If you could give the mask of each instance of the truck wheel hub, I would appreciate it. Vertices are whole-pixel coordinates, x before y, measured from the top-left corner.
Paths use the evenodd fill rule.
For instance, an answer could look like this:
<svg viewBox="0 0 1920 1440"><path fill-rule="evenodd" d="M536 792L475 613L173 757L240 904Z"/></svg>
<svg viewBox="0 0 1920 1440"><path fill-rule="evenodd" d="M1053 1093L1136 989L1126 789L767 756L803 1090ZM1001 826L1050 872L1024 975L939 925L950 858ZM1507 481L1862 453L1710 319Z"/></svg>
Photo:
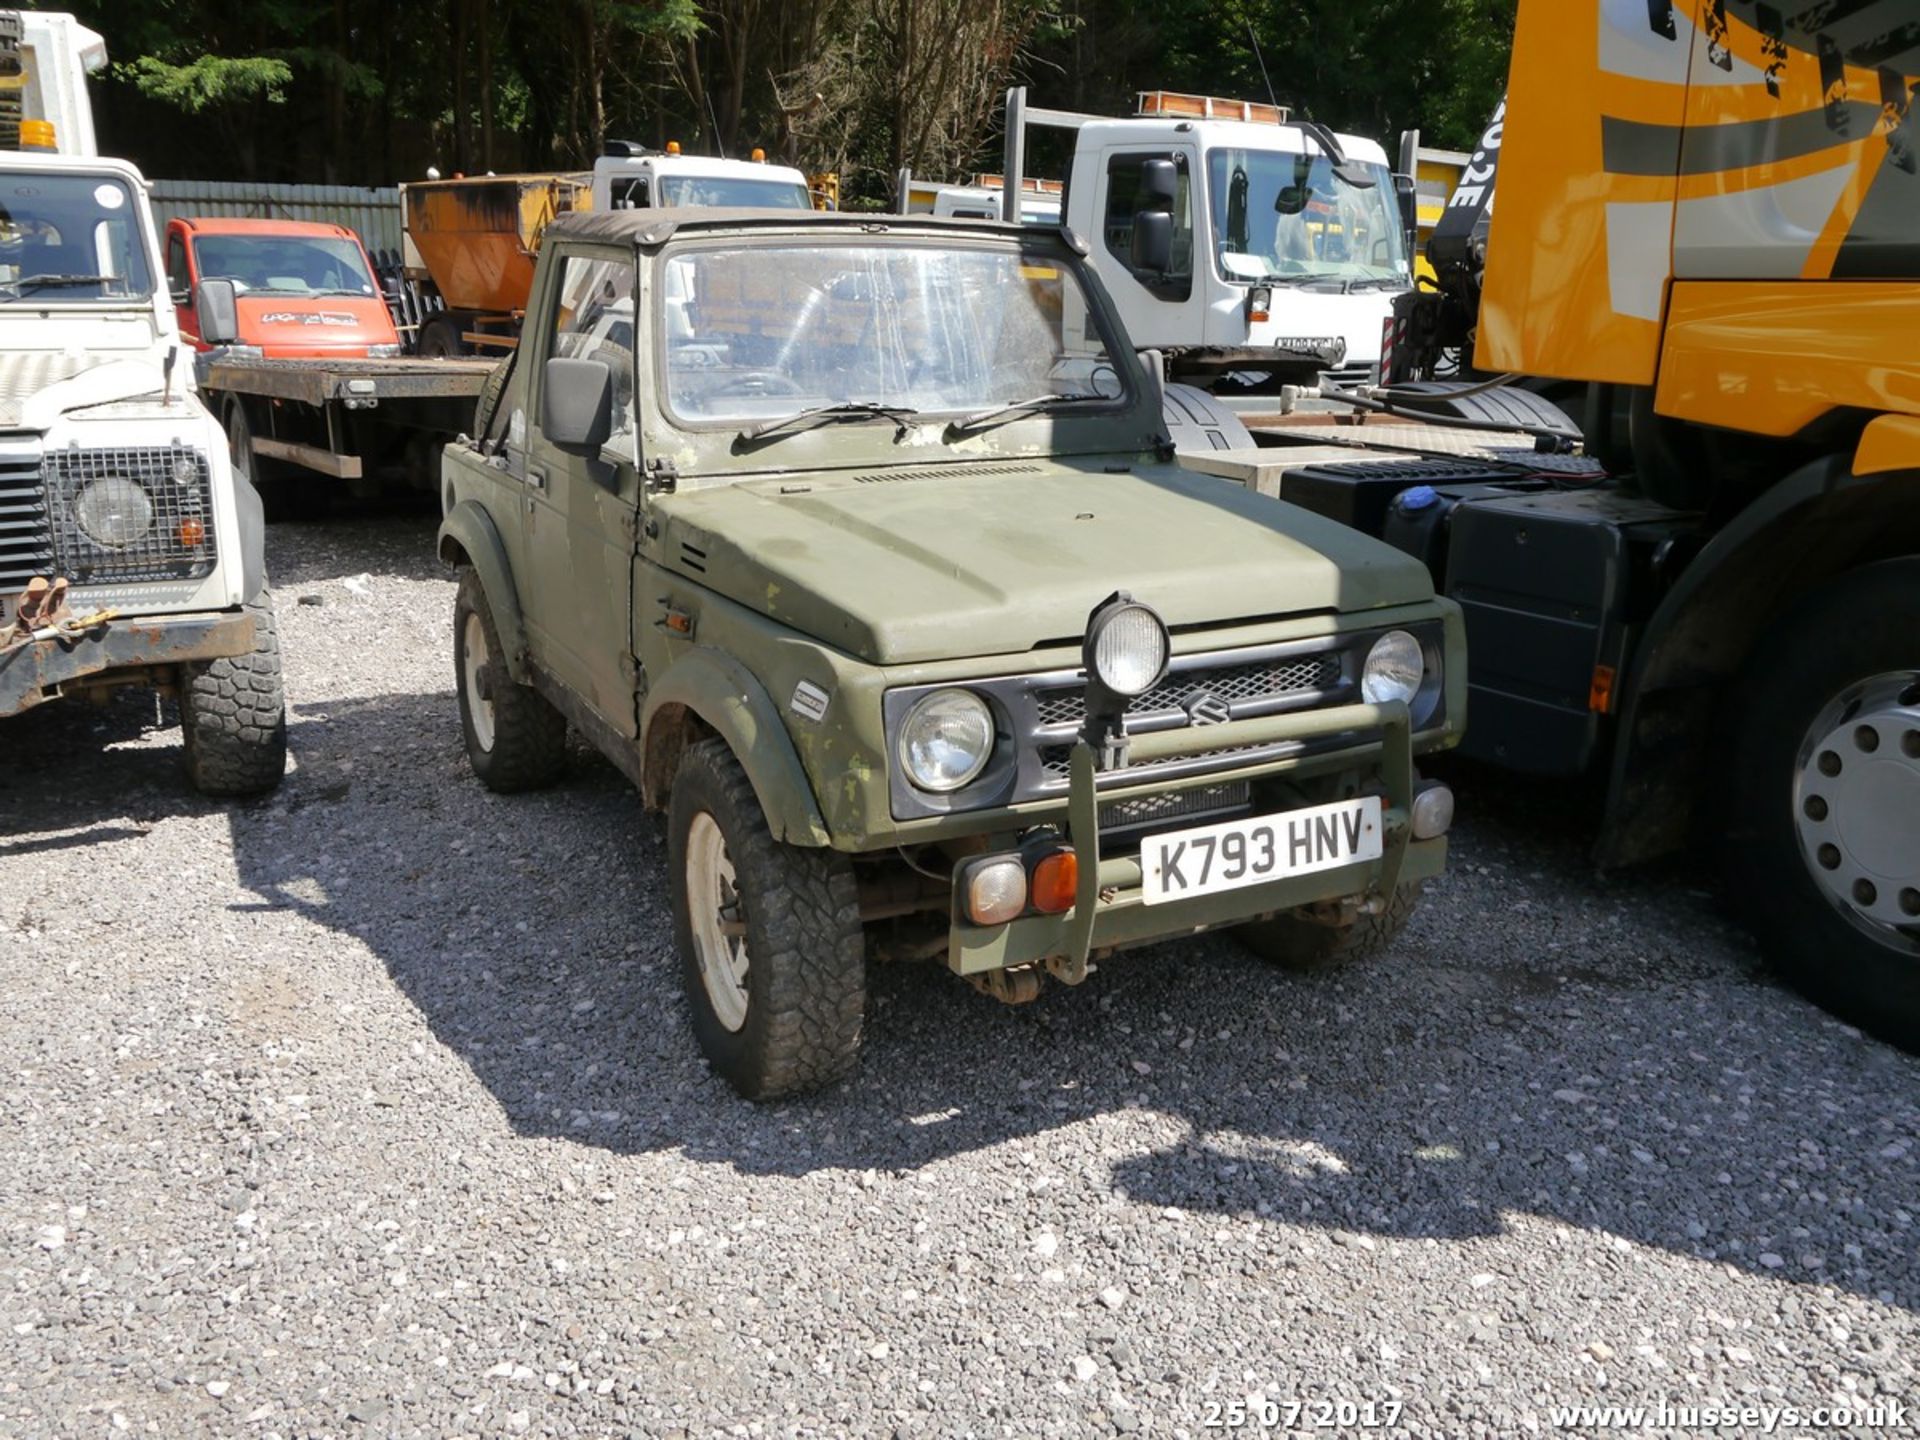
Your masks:
<svg viewBox="0 0 1920 1440"><path fill-rule="evenodd" d="M1796 764L1794 808L1803 859L1820 888L1850 917L1882 932L1905 932L1909 942L1920 941L1920 672L1883 674L1849 687L1820 711L1808 731Z"/></svg>

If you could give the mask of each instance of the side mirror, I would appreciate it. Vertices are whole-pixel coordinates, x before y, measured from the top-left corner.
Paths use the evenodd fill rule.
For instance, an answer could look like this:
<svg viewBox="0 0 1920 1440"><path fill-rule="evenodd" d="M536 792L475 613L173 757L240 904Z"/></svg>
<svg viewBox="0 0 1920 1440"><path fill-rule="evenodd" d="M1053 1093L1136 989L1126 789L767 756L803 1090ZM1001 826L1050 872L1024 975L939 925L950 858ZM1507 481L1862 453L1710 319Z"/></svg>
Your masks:
<svg viewBox="0 0 1920 1440"><path fill-rule="evenodd" d="M1167 210L1140 210L1133 218L1130 259L1132 267L1136 272L1165 275L1172 267L1173 217Z"/></svg>
<svg viewBox="0 0 1920 1440"><path fill-rule="evenodd" d="M1142 210L1172 210L1178 195L1178 170L1173 161L1166 159L1153 159L1142 163L1139 186L1138 203Z"/></svg>
<svg viewBox="0 0 1920 1440"><path fill-rule="evenodd" d="M1409 254L1412 249L1412 240L1418 229L1418 199L1417 186L1413 177L1405 174L1394 174L1393 180L1403 229L1409 238Z"/></svg>
<svg viewBox="0 0 1920 1440"><path fill-rule="evenodd" d="M546 361L542 386L541 429L548 442L570 453L595 458L612 433L613 377L611 366L600 360L553 357Z"/></svg>
<svg viewBox="0 0 1920 1440"><path fill-rule="evenodd" d="M200 282L195 293L195 314L201 343L213 346L235 344L240 338L237 310L237 290L231 279L208 279Z"/></svg>

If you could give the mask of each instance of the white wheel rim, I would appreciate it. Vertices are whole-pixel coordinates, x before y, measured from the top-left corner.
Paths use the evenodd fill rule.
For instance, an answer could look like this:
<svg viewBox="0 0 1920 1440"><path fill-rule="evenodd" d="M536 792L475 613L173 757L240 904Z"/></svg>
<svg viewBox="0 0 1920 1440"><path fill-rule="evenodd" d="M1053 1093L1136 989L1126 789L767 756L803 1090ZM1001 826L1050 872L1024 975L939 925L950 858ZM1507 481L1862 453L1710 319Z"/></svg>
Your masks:
<svg viewBox="0 0 1920 1440"><path fill-rule="evenodd" d="M746 1022L749 1004L748 978L749 960L743 904L735 883L735 873L721 830L711 815L703 810L694 817L688 834L684 877L695 958L714 1018L729 1032L738 1032Z"/></svg>
<svg viewBox="0 0 1920 1440"><path fill-rule="evenodd" d="M477 613L469 612L465 619L462 635L462 680L467 700L470 720L475 739L481 750L491 753L495 736L495 718L493 701L483 696L480 675L490 662L490 653L483 624Z"/></svg>
<svg viewBox="0 0 1920 1440"><path fill-rule="evenodd" d="M1845 917L1881 943L1920 954L1920 671L1882 674L1849 686L1817 714L1797 755L1794 779L1794 817L1804 864L1818 887Z"/></svg>

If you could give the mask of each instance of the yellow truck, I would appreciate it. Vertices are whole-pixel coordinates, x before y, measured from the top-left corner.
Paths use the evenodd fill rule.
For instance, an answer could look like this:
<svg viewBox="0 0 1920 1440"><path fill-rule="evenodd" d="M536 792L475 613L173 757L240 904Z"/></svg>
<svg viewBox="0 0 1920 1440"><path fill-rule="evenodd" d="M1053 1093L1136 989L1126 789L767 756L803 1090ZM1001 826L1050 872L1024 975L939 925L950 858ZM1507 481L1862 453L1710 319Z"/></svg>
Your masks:
<svg viewBox="0 0 1920 1440"><path fill-rule="evenodd" d="M1369 423L1313 430L1294 421L1258 431L1269 443L1340 438L1366 463L1298 466L1280 492L1419 553L1466 613L1471 662L1467 753L1532 774L1605 776L1609 798L1596 858L1610 866L1683 851L1707 855L1775 968L1851 1022L1909 1046L1920 1045L1920 348L1920 2L1782 8L1736 0L1521 0L1507 100L1462 175L1428 245L1438 284L1396 302L1380 386L1349 394ZM1548 383L1585 396L1577 426L1536 393Z"/></svg>

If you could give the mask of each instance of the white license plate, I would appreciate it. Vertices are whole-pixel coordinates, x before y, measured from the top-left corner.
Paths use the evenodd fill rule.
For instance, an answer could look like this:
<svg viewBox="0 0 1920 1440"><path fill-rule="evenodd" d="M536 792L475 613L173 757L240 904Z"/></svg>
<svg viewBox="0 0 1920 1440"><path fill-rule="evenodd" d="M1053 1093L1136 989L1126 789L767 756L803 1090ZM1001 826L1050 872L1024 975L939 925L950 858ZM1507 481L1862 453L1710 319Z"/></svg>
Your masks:
<svg viewBox="0 0 1920 1440"><path fill-rule="evenodd" d="M1369 797L1153 836L1142 842L1143 902L1148 905L1191 898L1380 858L1383 852L1382 804L1378 796Z"/></svg>

